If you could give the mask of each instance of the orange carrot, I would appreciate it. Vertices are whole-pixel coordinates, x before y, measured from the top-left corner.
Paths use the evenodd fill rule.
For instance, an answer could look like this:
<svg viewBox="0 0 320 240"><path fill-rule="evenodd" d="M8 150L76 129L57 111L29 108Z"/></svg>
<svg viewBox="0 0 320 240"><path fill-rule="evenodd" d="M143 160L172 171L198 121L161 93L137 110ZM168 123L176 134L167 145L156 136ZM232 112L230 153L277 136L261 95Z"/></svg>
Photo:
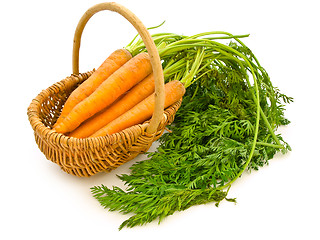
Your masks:
<svg viewBox="0 0 320 240"><path fill-rule="evenodd" d="M115 133L132 126L138 124L142 123L150 118L153 114L155 101L154 100L154 93L139 103L134 107L117 118L90 136L91 137L105 136L106 135ZM165 84L165 109L171 105L181 99L185 92L185 86L179 81L175 80Z"/></svg>
<svg viewBox="0 0 320 240"><path fill-rule="evenodd" d="M64 119L58 124L53 129L60 133L65 133L73 131L76 128L84 121L111 104L120 96L130 89L135 85L142 80L152 72L152 68L151 63L149 57L147 53L143 52L138 54L127 62L116 71L106 80L89 96L76 105Z"/></svg>
<svg viewBox="0 0 320 240"><path fill-rule="evenodd" d="M118 69L125 63L132 58L131 54L128 50L124 49L118 49L111 54L101 65L92 75L77 88L70 95L65 103L60 116L55 125L59 124L77 104L87 97L105 80L114 72Z"/></svg>
<svg viewBox="0 0 320 240"><path fill-rule="evenodd" d="M153 93L155 87L153 75L152 73L143 80L135 86L126 94L118 100L116 101L110 106L98 113L81 124L81 125L68 135L72 137L83 138L87 137L91 135L106 125L110 122L129 110L144 99Z"/></svg>

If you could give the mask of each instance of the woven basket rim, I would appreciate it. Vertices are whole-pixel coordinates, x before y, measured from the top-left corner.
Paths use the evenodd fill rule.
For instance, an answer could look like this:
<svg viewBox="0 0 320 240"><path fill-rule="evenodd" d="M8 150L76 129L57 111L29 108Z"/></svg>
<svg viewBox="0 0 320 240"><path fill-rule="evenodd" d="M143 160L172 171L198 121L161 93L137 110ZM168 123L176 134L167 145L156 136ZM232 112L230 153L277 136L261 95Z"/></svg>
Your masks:
<svg viewBox="0 0 320 240"><path fill-rule="evenodd" d="M124 134L129 134L133 132L138 133L136 135L147 134L145 130L149 126L150 120L149 119L142 123L127 128L115 133L109 135L96 137L79 138L71 137L61 133L59 133L47 126L45 124L41 119L40 114L41 110L41 104L48 98L50 93L57 93L61 88L65 88L66 84L66 80L69 80L72 76L81 80L91 74L95 70L83 73L81 73L78 75L73 74L60 81L55 83L46 89L40 92L32 101L28 109L28 115L30 123L35 133L37 133L40 137L44 137L50 142L54 142L58 143L60 147L67 150L74 149L84 149L93 147L98 148L104 147L107 145L117 144ZM181 105L181 100L178 101L164 110L162 121L166 121L167 115L166 110L171 108L178 104ZM151 137L157 133L156 132L149 136Z"/></svg>

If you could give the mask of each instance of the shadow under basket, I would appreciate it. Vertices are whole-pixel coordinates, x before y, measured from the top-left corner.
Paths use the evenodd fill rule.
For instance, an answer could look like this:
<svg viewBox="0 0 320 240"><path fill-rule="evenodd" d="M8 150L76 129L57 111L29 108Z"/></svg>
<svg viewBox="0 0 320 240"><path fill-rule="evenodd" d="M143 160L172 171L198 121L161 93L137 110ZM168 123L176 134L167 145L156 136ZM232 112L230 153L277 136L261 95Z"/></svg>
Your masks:
<svg viewBox="0 0 320 240"><path fill-rule="evenodd" d="M76 75L72 75L44 90L32 101L28 109L28 117L31 125L34 131L35 139L39 149L43 152L47 159L59 165L63 171L76 176L83 177L88 177L102 171L110 171L116 168L134 158L139 154L147 151L155 140L159 138L167 125L172 123L176 112L181 104L181 100L164 110L163 117L155 134L148 134L146 131L149 121L133 126L122 131L108 136L89 138L79 138L69 137L63 134L58 133L52 130L52 127L58 118L61 112L64 103L73 90L89 77L94 71Z"/></svg>

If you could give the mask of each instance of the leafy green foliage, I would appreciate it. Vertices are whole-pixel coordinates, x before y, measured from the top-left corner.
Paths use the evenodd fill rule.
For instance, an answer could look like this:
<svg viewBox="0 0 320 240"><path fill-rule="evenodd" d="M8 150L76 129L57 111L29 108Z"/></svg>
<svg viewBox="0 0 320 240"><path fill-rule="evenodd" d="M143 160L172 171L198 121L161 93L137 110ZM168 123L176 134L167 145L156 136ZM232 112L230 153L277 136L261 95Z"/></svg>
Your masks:
<svg viewBox="0 0 320 240"><path fill-rule="evenodd" d="M181 107L175 117L174 124L168 127L169 131L160 138L160 144L156 152L148 153L148 159L134 164L131 168L131 174L124 174L118 177L127 184L127 189L123 190L117 187L110 189L103 185L93 187L92 192L94 196L103 206L111 211L119 211L125 214L134 214L121 224L120 228L146 224L157 219L161 222L163 218L172 214L176 211L182 211L194 205L212 202L218 203L225 199L234 203L235 199L226 199L228 190L233 182L246 170L257 170L267 164L270 159L278 152L286 153L291 147L278 135L273 132L280 126L290 123L284 116L284 105L293 100L281 93L277 88L273 87L267 73L260 65L251 51L239 41L237 43L232 42L227 46L220 46L218 53L212 53L216 47L208 54L204 51L205 55L197 73L194 77L195 81L188 86ZM192 62L192 54L199 51L183 50L173 55L163 56L163 63L164 71L173 61L178 62L182 59L188 57ZM263 118L258 123L260 128L256 128L257 120L257 111L261 112ZM249 73L257 78L252 87L249 77ZM257 94L259 94L259 108L257 108ZM175 73L172 77L177 78Z"/></svg>
<svg viewBox="0 0 320 240"><path fill-rule="evenodd" d="M120 225L119 229L121 229L125 226L132 227L145 224L153 221L158 218L160 223L165 217L171 215L176 211L182 211L192 206L206 203L214 201L215 202L219 202L226 198L227 193L223 191L216 191L212 189L182 190L174 190L168 191L166 195L160 196L157 194L147 194L134 191L126 192L119 188L115 187L112 190L102 185L91 188L94 196L98 199L102 206L107 207L112 211L119 211L125 214L129 213L133 213L135 214ZM234 201L234 199L226 199L229 201Z"/></svg>

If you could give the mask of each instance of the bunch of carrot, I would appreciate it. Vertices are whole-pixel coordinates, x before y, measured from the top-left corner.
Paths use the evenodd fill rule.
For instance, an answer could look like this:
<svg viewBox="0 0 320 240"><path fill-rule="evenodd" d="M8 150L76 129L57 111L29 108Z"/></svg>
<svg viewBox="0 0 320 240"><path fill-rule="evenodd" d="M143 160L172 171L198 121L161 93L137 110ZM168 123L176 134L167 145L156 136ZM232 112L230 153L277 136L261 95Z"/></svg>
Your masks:
<svg viewBox="0 0 320 240"><path fill-rule="evenodd" d="M129 51L125 49L120 49L113 52L91 76L75 90L71 94L67 100L58 119L53 128L56 132L63 133L72 137L82 138L103 136L117 132L129 127L143 122L147 120L152 116L154 108L154 82L151 63L148 54L145 52L138 53L133 58ZM180 99L184 95L185 91L183 84L179 81L171 81L165 85L165 108L171 105Z"/></svg>
<svg viewBox="0 0 320 240"><path fill-rule="evenodd" d="M125 48L114 51L88 79L72 92L65 104L59 118L53 127L56 132L79 138L96 137L115 133L134 125L144 122L151 117L154 109L154 82L151 63L142 40L134 38ZM234 39L241 43L239 39L248 35L235 36L224 32L207 32L188 37L169 33L151 35L158 49L160 57L163 62L163 71L166 82L165 87L165 108L180 100L189 86L210 71L215 69L214 64L222 64L218 59L228 57L240 61L233 56L233 49L213 40L218 39Z"/></svg>

